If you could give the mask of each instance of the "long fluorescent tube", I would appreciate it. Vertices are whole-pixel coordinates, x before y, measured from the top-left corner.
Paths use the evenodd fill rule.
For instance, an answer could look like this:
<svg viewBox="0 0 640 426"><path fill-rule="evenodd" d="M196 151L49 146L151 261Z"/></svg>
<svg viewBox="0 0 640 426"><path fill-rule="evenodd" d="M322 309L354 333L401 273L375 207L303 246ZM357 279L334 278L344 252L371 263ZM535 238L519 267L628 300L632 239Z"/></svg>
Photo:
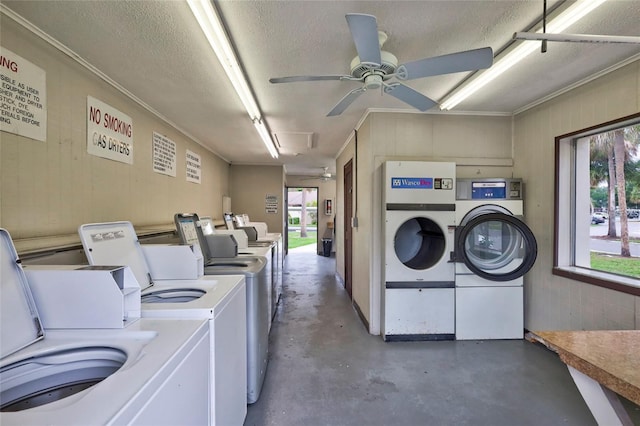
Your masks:
<svg viewBox="0 0 640 426"><path fill-rule="evenodd" d="M539 43L535 41L523 41L520 45L496 61L491 68L479 74L478 77L463 86L442 102L440 108L443 110L450 110L465 99L496 78L537 49L539 47ZM579 0L547 24L547 33L559 33L582 18L605 2L607 0ZM541 29L536 32L541 32Z"/></svg>
<svg viewBox="0 0 640 426"><path fill-rule="evenodd" d="M545 40L549 41L568 42L602 43L636 44L640 44L640 37L632 36L591 35L573 34L560 33L562 34L537 33L522 32L515 32L512 39L521 40L536 40L541 41Z"/></svg>
<svg viewBox="0 0 640 426"><path fill-rule="evenodd" d="M260 110L244 77L243 72L235 55L230 42L226 35L221 21L210 0L186 0L207 39L245 108L250 118L254 123L259 122L264 129L264 133L260 133L260 128L256 124L256 128L272 157L277 158L278 154L272 139L263 123L263 118Z"/></svg>
<svg viewBox="0 0 640 426"><path fill-rule="evenodd" d="M273 158L278 158L278 153L274 145L267 129L263 121L261 120L254 120L254 124L257 131L263 140L270 153Z"/></svg>

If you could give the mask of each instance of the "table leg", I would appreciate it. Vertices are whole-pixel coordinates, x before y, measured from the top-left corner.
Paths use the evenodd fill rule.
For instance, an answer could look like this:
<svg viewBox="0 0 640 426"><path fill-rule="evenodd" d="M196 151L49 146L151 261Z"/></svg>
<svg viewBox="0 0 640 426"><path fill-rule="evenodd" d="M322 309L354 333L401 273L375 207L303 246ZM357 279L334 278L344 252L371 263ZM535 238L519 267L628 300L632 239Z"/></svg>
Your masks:
<svg viewBox="0 0 640 426"><path fill-rule="evenodd" d="M602 426L612 426L616 425L629 426L634 426L628 414L622 405L616 393L603 386L595 380L572 367L567 365L570 373L576 385L598 424Z"/></svg>

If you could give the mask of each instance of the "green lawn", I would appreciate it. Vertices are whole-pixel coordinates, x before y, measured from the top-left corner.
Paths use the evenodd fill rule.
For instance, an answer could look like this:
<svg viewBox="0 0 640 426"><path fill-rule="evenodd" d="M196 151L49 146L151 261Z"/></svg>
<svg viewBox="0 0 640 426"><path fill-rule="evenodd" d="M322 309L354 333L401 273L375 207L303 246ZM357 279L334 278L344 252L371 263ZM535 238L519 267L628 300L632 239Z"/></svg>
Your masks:
<svg viewBox="0 0 640 426"><path fill-rule="evenodd" d="M640 278L640 262L637 257L625 258L619 256L602 254L591 252L591 268L593 269L620 274L628 276Z"/></svg>
<svg viewBox="0 0 640 426"><path fill-rule="evenodd" d="M317 232L307 232L307 238L300 238L300 231L288 232L288 248L291 249L298 247L312 244L316 244L317 240Z"/></svg>

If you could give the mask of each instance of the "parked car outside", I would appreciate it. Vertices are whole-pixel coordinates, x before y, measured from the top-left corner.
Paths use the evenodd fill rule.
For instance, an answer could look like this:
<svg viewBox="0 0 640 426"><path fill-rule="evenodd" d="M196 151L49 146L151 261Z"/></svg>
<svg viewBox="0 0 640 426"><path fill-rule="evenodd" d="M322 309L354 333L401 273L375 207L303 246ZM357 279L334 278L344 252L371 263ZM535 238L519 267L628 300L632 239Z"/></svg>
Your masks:
<svg viewBox="0 0 640 426"><path fill-rule="evenodd" d="M605 222L605 217L600 213L593 213L592 216L591 220L591 224L600 224Z"/></svg>
<svg viewBox="0 0 640 426"><path fill-rule="evenodd" d="M631 219L635 219L639 218L640 214L640 212L637 210L628 210L627 213L627 217Z"/></svg>

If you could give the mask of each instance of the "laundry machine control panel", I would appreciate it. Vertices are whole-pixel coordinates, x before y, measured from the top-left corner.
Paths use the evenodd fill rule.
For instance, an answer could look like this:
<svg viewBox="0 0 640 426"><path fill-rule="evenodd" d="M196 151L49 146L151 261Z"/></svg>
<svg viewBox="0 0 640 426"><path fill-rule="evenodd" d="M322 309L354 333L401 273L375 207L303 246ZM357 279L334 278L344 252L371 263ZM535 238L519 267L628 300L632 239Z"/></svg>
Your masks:
<svg viewBox="0 0 640 426"><path fill-rule="evenodd" d="M505 178L494 178L470 179L467 178L463 179L457 179L456 184L456 200L523 200L523 184L521 179Z"/></svg>
<svg viewBox="0 0 640 426"><path fill-rule="evenodd" d="M384 187L384 204L396 204L400 206L424 204L422 205L451 204L455 203L455 163L412 161L389 161L383 164Z"/></svg>

